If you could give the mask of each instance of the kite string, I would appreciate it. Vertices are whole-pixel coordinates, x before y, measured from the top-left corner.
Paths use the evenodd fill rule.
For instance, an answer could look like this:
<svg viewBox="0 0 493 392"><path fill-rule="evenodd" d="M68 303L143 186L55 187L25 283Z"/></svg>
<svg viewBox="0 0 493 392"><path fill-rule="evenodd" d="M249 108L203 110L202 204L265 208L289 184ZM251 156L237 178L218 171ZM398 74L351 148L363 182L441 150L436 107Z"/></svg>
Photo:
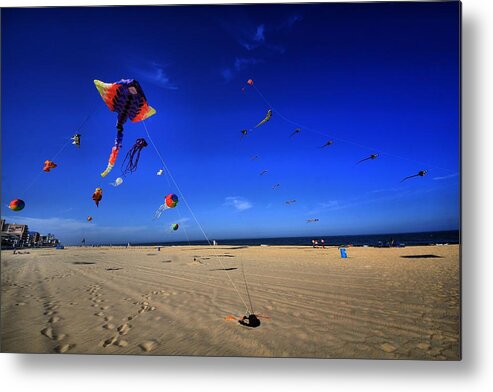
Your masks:
<svg viewBox="0 0 493 392"><path fill-rule="evenodd" d="M89 113L80 125L76 130L76 132L79 132L98 108L99 107L99 103L95 104L93 110ZM61 154L65 149L72 139L70 137L55 154L50 160L53 161L55 160L57 156ZM23 193L26 193L34 184L42 173L42 170L38 172L38 173L28 186L24 189Z"/></svg>
<svg viewBox="0 0 493 392"><path fill-rule="evenodd" d="M243 278L244 278L245 286L248 298L250 305L251 313L254 314L254 311L252 302L249 290L248 285L245 274L244 269L243 259L241 259L242 270Z"/></svg>
<svg viewBox="0 0 493 392"><path fill-rule="evenodd" d="M40 170L36 176L34 178L23 191L24 194L31 188L43 172L43 170ZM64 151L64 150L67 146L70 143L71 139L68 139L62 146L55 154L50 160L53 161L60 153Z"/></svg>
<svg viewBox="0 0 493 392"><path fill-rule="evenodd" d="M180 188L176 182L171 172L165 162L161 154L152 139L147 128L145 121L142 121L146 133L148 138L156 152L169 176L192 216L207 242L209 246L212 246L210 241L202 226L198 220L194 213L183 194ZM235 290L244 306L245 306L247 312L249 313L248 305L246 303L222 261L218 255L215 252L214 255L219 261L227 276L231 284Z"/></svg>
<svg viewBox="0 0 493 392"><path fill-rule="evenodd" d="M305 125L292 120L286 117L274 107L270 103L266 98L262 92L254 85L252 86L267 106L268 106L280 117L286 121L294 125L302 128L314 133L327 137L332 137L333 139L344 143L353 145L361 148L373 151L378 150L380 154L399 159L426 165L429 167L438 169L450 172L455 173L454 171L449 169L434 165L429 164L429 163L408 158L386 152L381 150L345 139L334 137L325 133L315 130Z"/></svg>
<svg viewBox="0 0 493 392"><path fill-rule="evenodd" d="M94 106L92 110L86 117L82 122L78 128L76 128L76 132L79 132L84 126L89 119L98 109L100 105L98 101Z"/></svg>
<svg viewBox="0 0 493 392"><path fill-rule="evenodd" d="M183 223L182 228L183 229L187 240L187 242L189 246L191 245L190 240L185 226ZM180 221L183 221L182 214L181 215L180 205L177 205L176 207L178 212L179 218L180 216ZM165 174L170 190L172 188L170 180L168 176L168 173Z"/></svg>

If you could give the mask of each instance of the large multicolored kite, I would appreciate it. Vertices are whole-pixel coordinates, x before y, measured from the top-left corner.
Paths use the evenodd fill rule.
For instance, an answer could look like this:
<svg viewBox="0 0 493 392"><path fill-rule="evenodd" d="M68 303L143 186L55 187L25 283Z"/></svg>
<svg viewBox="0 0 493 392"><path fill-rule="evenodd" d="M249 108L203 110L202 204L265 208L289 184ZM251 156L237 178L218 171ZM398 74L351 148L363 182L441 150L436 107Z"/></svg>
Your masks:
<svg viewBox="0 0 493 392"><path fill-rule="evenodd" d="M107 168L100 174L104 178L113 168L122 145L123 135L123 125L128 119L133 122L136 122L144 120L155 114L156 110L149 105L140 84L135 79L123 79L118 82L112 83L105 83L98 80L94 80L95 85L99 92L103 100L111 111L118 113L116 128L117 128L117 135L109 159Z"/></svg>

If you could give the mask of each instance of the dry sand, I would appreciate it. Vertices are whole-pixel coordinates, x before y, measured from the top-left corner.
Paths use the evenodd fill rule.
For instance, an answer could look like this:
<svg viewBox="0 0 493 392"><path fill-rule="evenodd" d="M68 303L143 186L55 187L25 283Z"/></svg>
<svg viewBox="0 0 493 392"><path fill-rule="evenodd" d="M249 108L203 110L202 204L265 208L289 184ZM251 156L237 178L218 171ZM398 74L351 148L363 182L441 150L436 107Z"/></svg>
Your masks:
<svg viewBox="0 0 493 392"><path fill-rule="evenodd" d="M408 359L445 359L456 360L460 358L460 327L459 246L452 245L385 249L369 248L348 248L349 259L340 259L338 248L316 249L309 247L164 247L159 252L154 248L68 248L64 250L44 249L31 250L29 254L13 255L11 250L1 253L1 348L3 352L174 355ZM228 273L248 305L248 299L243 278L242 265L247 279L255 313L261 315L261 327L252 329L224 319L230 315L238 318L245 313L245 307L228 278Z"/></svg>

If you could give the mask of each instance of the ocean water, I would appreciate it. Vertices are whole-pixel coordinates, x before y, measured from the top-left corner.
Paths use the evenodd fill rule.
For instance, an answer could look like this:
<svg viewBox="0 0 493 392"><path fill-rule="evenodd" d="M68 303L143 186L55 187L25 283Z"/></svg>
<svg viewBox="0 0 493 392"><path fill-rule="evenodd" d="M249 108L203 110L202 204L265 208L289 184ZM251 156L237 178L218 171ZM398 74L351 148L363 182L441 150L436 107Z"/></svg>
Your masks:
<svg viewBox="0 0 493 392"><path fill-rule="evenodd" d="M378 234L366 235L329 236L305 237L260 238L236 239L215 239L219 245L244 246L275 245L302 246L311 246L313 238L317 240L324 239L326 245L338 246L342 245L365 246L388 246L393 241L395 246L399 245L404 246L429 245L440 244L456 244L460 243L460 232L457 230L453 231L446 231L407 233ZM136 246L145 245L208 245L204 239L203 241L177 242L145 243L131 243Z"/></svg>

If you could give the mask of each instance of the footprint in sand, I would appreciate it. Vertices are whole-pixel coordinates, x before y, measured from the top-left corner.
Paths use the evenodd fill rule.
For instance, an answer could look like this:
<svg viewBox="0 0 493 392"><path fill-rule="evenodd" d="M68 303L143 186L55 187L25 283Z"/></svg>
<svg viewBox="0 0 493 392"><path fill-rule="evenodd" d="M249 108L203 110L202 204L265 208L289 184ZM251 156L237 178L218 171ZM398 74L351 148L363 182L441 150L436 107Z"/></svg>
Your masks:
<svg viewBox="0 0 493 392"><path fill-rule="evenodd" d="M59 345L54 348L54 351L58 353L64 353L74 348L75 346L75 344L61 344L63 345Z"/></svg>
<svg viewBox="0 0 493 392"><path fill-rule="evenodd" d="M127 323L125 323L121 325L117 328L118 333L121 335L126 335L132 327L132 325Z"/></svg>
<svg viewBox="0 0 493 392"><path fill-rule="evenodd" d="M105 348L113 344L117 341L117 337L115 336L114 336L100 342L102 343L99 343Z"/></svg>
<svg viewBox="0 0 493 392"><path fill-rule="evenodd" d="M53 329L50 327L46 327L40 331L42 335L43 335L51 339L53 339Z"/></svg>
<svg viewBox="0 0 493 392"><path fill-rule="evenodd" d="M50 339L55 341L59 341L65 339L67 335L63 334L59 334L53 331L54 330L50 327L47 327L40 331L41 333L42 334Z"/></svg>
<svg viewBox="0 0 493 392"><path fill-rule="evenodd" d="M397 348L391 344L387 343L384 343L380 345L380 348L384 351L388 353L391 353L398 349Z"/></svg>
<svg viewBox="0 0 493 392"><path fill-rule="evenodd" d="M117 338L119 337L117 336L113 336L99 343L105 348L112 345L114 345L120 347L127 347L129 343L125 340Z"/></svg>
<svg viewBox="0 0 493 392"><path fill-rule="evenodd" d="M429 350L431 349L431 345L427 343L423 342L422 342L418 344L417 347L418 348L422 350Z"/></svg>
<svg viewBox="0 0 493 392"><path fill-rule="evenodd" d="M128 342L127 341L118 339L114 344L120 347L124 347L128 346Z"/></svg>
<svg viewBox="0 0 493 392"><path fill-rule="evenodd" d="M101 327L108 330L112 330L115 329L115 325L110 323L106 323L108 324L105 324Z"/></svg>
<svg viewBox="0 0 493 392"><path fill-rule="evenodd" d="M155 349L159 346L159 343L155 340L150 340L142 343L138 346L145 352L149 352Z"/></svg>

